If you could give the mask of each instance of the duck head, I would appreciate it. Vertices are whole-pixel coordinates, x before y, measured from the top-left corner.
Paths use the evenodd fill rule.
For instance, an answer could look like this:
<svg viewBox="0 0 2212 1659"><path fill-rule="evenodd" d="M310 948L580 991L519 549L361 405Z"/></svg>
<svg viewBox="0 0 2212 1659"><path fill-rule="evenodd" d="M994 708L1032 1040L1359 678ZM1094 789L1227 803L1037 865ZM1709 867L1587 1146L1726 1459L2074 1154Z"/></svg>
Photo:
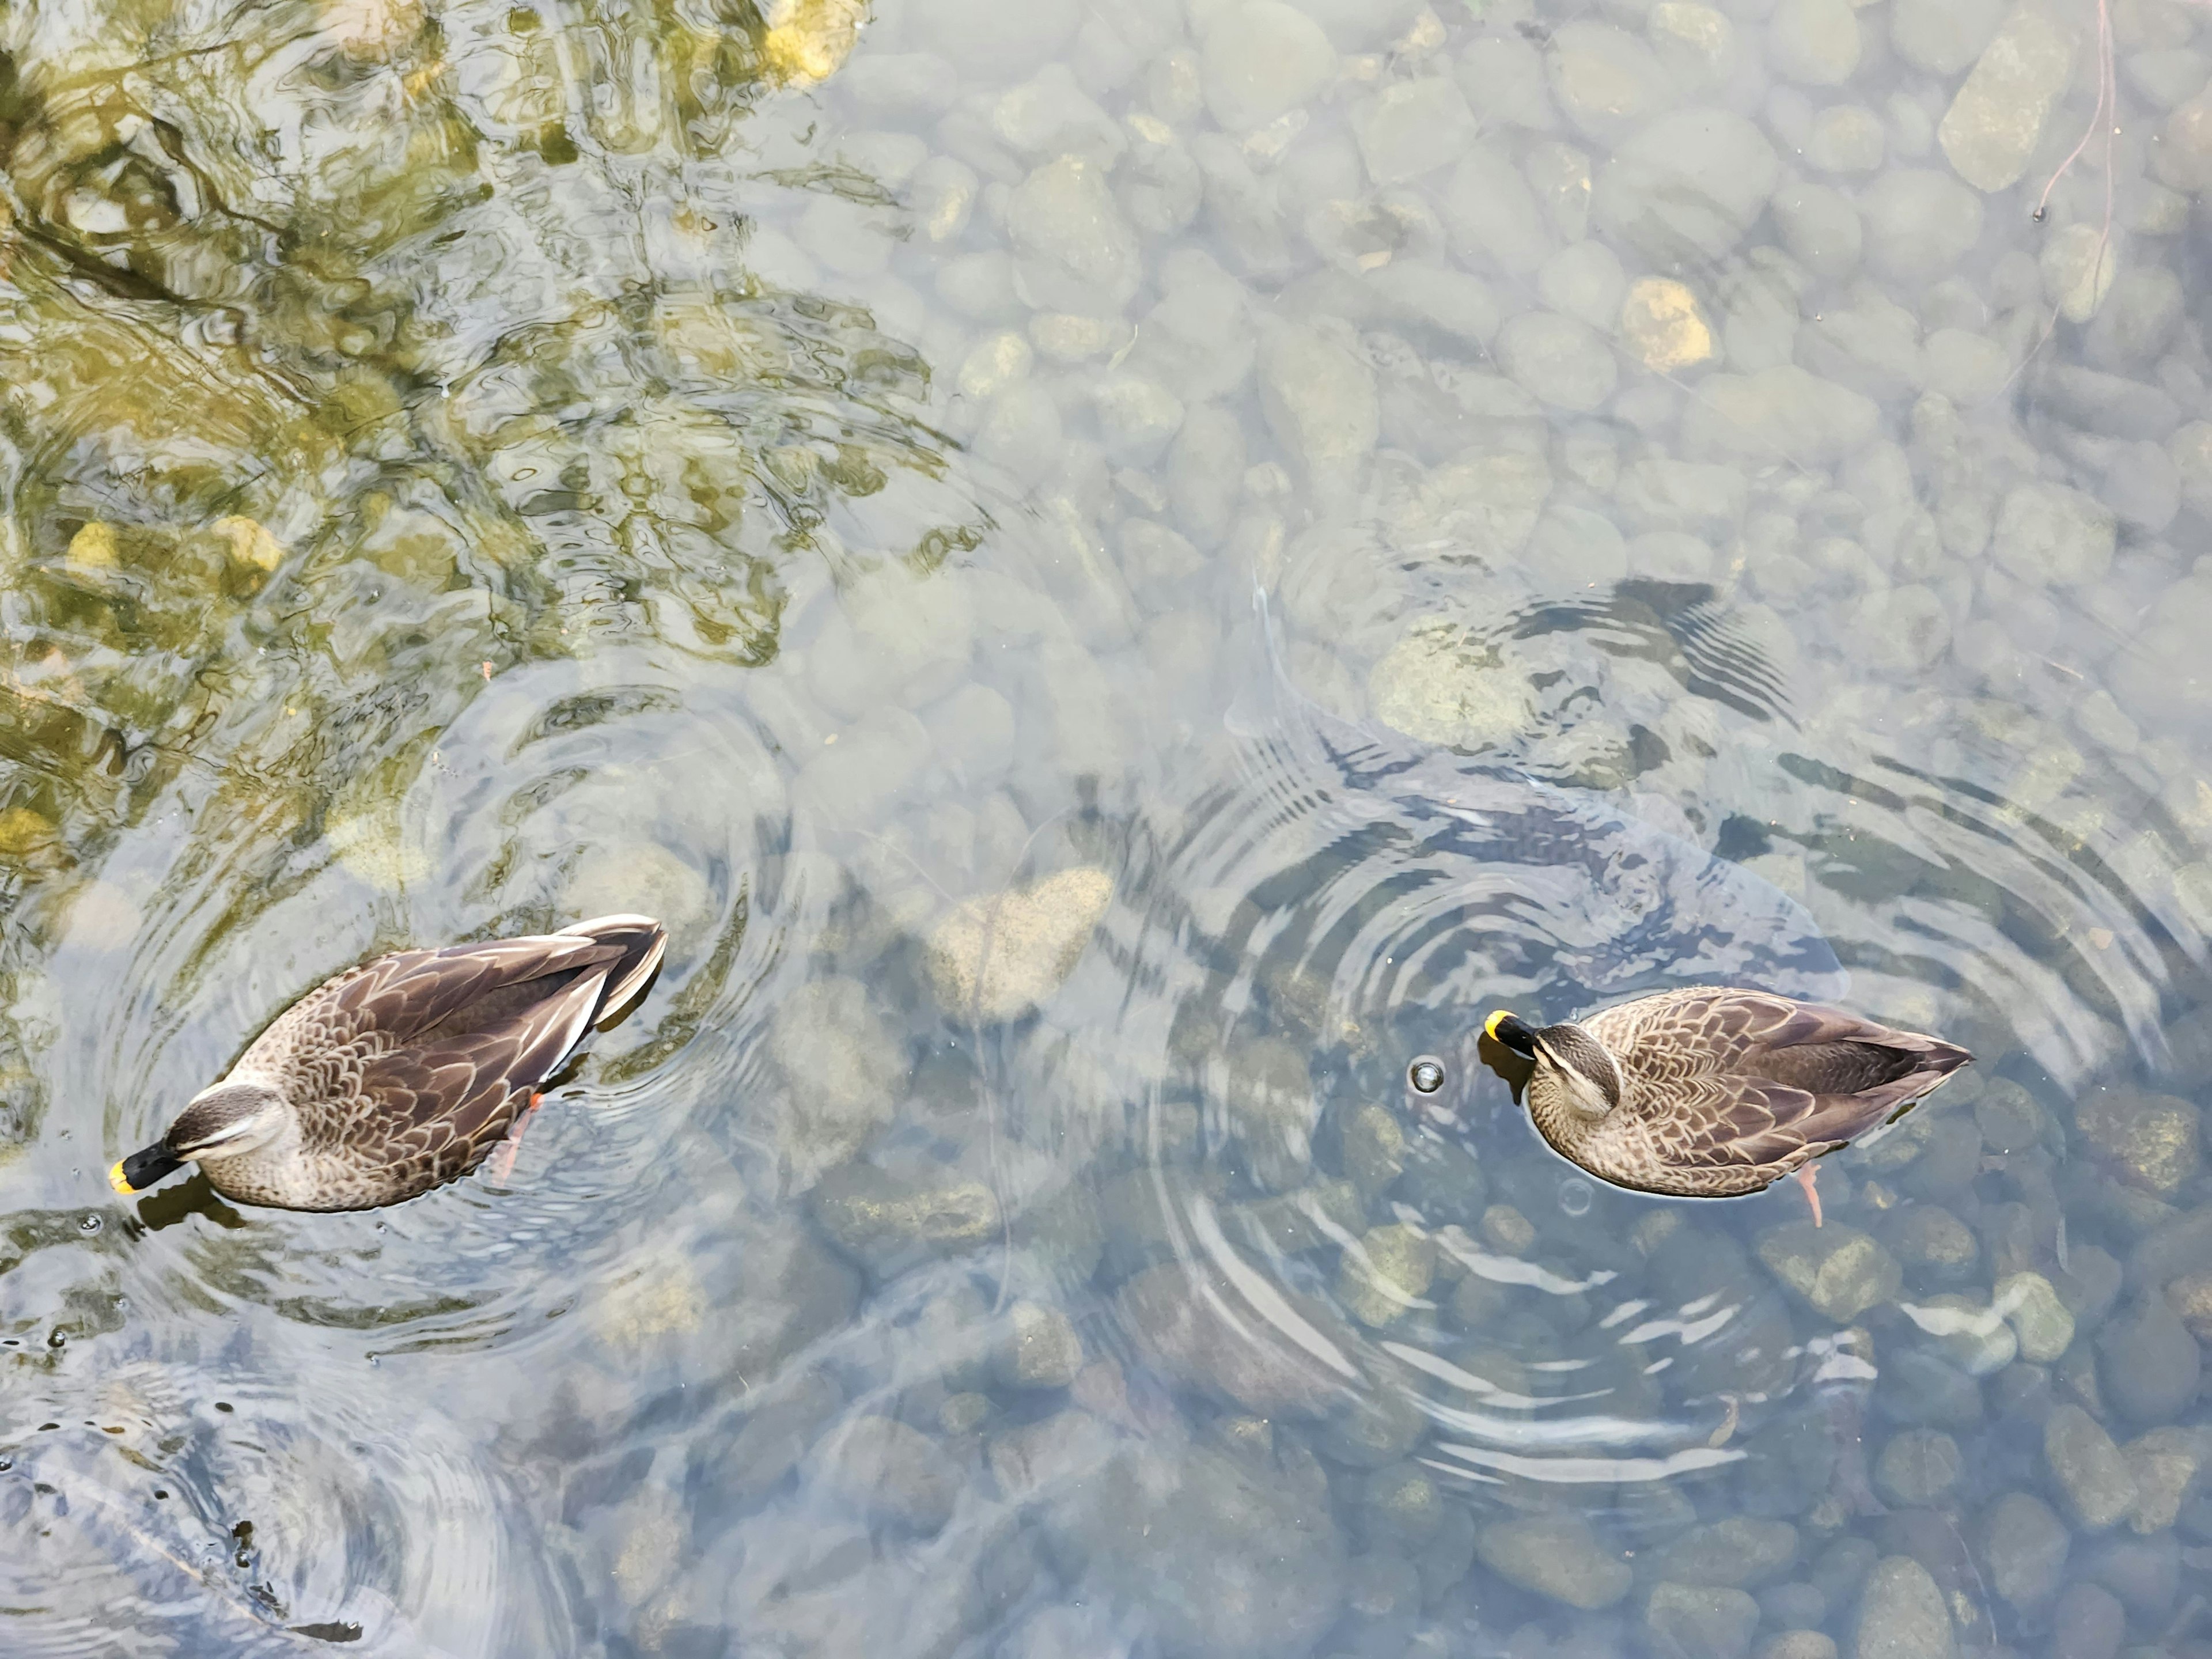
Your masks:
<svg viewBox="0 0 2212 1659"><path fill-rule="evenodd" d="M162 1139L118 1162L109 1171L110 1184L118 1193L132 1194L153 1186L191 1160L220 1161L246 1155L272 1142L286 1127L289 1116L281 1096L273 1089L251 1083L220 1083L201 1092L179 1114Z"/></svg>
<svg viewBox="0 0 2212 1659"><path fill-rule="evenodd" d="M1555 1103L1585 1119L1601 1119L1620 1104L1622 1090L1621 1073L1613 1055L1583 1027L1570 1022L1534 1028L1508 1011L1493 1012L1484 1025L1486 1036L1531 1063L1529 1084L1532 1103Z"/></svg>

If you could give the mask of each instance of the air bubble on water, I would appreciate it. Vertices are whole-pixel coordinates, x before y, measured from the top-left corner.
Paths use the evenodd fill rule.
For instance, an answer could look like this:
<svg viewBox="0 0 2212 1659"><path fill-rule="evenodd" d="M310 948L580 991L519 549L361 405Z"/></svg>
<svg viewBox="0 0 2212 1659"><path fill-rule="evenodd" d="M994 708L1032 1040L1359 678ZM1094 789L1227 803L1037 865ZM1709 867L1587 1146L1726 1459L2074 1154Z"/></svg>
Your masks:
<svg viewBox="0 0 2212 1659"><path fill-rule="evenodd" d="M87 1236L96 1234L102 1229L103 1218L96 1213L88 1213L81 1218L79 1224L81 1232Z"/></svg>
<svg viewBox="0 0 2212 1659"><path fill-rule="evenodd" d="M1442 1088L1446 1072L1441 1061L1432 1056L1419 1056L1409 1064L1407 1076L1409 1085L1418 1093L1425 1096L1434 1095Z"/></svg>
<svg viewBox="0 0 2212 1659"><path fill-rule="evenodd" d="M1569 1176L1562 1180L1558 1194L1559 1208L1569 1217L1579 1217L1588 1212L1592 1205L1594 1194L1590 1183L1578 1177Z"/></svg>

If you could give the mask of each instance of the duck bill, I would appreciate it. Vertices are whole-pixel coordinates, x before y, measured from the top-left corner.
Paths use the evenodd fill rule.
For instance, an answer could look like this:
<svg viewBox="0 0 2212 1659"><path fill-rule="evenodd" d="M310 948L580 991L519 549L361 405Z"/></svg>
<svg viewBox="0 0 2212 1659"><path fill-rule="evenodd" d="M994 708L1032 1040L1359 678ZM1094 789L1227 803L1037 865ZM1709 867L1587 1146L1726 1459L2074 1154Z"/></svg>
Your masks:
<svg viewBox="0 0 2212 1659"><path fill-rule="evenodd" d="M1534 1031L1512 1013L1502 1010L1492 1013L1485 1024L1484 1032L1491 1040L1513 1053L1526 1058L1533 1058L1535 1053Z"/></svg>
<svg viewBox="0 0 2212 1659"><path fill-rule="evenodd" d="M113 1165L109 1173L110 1184L117 1193L126 1194L142 1191L181 1168L185 1160L173 1153L164 1144L157 1143L132 1154Z"/></svg>

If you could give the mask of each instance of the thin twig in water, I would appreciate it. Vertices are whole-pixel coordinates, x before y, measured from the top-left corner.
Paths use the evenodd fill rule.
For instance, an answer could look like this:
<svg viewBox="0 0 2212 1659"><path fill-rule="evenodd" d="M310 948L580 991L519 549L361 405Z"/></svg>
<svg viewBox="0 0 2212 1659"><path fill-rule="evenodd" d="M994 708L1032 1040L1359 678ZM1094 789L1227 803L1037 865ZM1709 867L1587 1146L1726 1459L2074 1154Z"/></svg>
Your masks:
<svg viewBox="0 0 2212 1659"><path fill-rule="evenodd" d="M2110 241L2114 208L2115 142L2118 133L2117 78L2109 0L2098 0L2097 101L2091 118L2079 141L2046 183L2031 218L2039 224L2045 221L2050 197L2102 126L2106 138L2103 217L2088 280L2092 312L2095 307ZM2053 337L2068 296L2063 294L2054 303L2051 318L2030 349L1986 404L2004 396Z"/></svg>

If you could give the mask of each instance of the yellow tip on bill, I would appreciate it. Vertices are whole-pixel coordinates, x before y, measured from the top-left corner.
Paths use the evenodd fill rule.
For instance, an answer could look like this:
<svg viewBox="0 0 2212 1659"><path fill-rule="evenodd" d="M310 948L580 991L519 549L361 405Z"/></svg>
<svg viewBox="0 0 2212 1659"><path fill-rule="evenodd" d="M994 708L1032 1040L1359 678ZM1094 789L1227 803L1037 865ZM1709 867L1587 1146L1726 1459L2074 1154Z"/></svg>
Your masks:
<svg viewBox="0 0 2212 1659"><path fill-rule="evenodd" d="M113 1190L121 1194L131 1194L134 1190L125 1176L123 1161L117 1161L108 1173L109 1182Z"/></svg>
<svg viewBox="0 0 2212 1659"><path fill-rule="evenodd" d="M1501 1022L1510 1016L1510 1011L1500 1010L1493 1012L1484 1025L1484 1032L1494 1042L1500 1040L1498 1036L1498 1028Z"/></svg>

